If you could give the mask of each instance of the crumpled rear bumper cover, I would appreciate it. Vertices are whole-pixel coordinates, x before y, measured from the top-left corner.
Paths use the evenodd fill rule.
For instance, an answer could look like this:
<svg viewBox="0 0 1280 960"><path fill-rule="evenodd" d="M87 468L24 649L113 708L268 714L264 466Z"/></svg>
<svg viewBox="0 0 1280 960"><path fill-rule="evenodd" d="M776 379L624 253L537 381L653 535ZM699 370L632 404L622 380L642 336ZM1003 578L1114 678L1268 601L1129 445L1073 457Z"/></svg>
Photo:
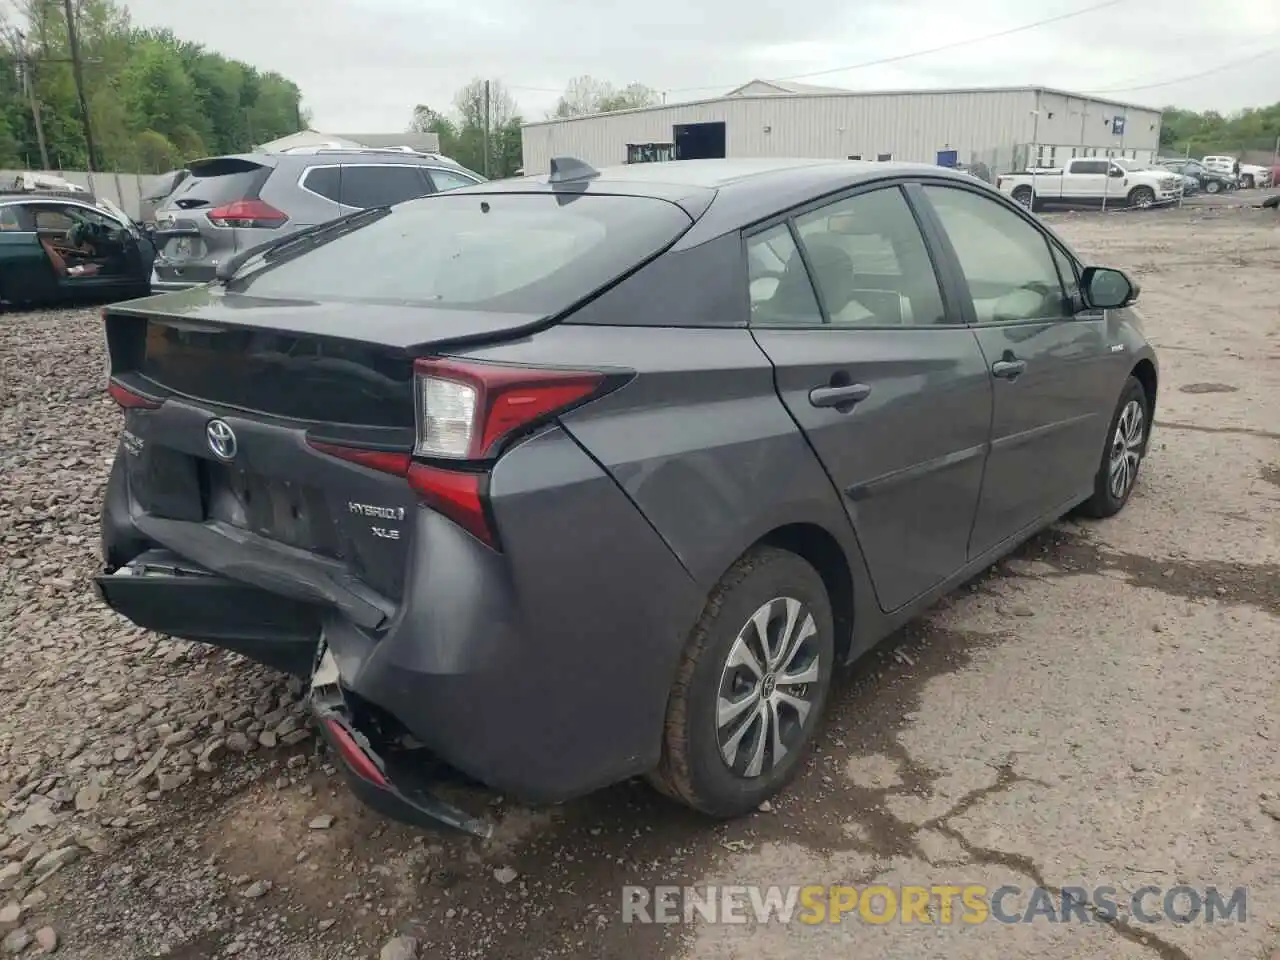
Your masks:
<svg viewBox="0 0 1280 960"><path fill-rule="evenodd" d="M340 675L332 655L324 646L311 684L310 697L312 711L320 730L341 761L352 789L362 801L384 815L396 820L421 827L445 826L485 839L493 834L492 824L468 814L430 791L408 781L371 728L359 726L342 690Z"/></svg>

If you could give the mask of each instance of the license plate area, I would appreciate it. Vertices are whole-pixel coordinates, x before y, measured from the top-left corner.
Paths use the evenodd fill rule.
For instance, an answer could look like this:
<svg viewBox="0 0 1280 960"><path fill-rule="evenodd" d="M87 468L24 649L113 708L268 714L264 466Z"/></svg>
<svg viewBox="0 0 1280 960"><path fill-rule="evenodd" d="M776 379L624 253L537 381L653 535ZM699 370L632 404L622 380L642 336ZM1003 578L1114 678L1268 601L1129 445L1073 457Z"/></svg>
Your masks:
<svg viewBox="0 0 1280 960"><path fill-rule="evenodd" d="M207 515L209 520L219 521L287 545L337 559L341 557L336 528L323 493L309 485L256 473L225 464L206 462L204 466L207 480Z"/></svg>

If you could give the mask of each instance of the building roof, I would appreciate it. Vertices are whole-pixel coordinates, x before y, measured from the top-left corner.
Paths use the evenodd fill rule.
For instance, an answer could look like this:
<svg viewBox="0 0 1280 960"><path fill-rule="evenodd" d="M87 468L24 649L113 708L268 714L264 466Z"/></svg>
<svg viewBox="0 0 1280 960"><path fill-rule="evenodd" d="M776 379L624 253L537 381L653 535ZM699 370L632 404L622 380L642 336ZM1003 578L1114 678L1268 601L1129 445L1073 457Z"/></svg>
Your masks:
<svg viewBox="0 0 1280 960"><path fill-rule="evenodd" d="M741 96L746 91L753 87L759 87L770 88L783 95L808 94L842 94L855 92L845 88L808 84L791 81L755 79L727 93L724 97ZM766 93L763 89L760 93Z"/></svg>
<svg viewBox="0 0 1280 960"><path fill-rule="evenodd" d="M724 96L615 111L524 123L523 128L557 124L569 124L602 117L654 112L676 108L746 100L780 100L791 102L814 98L963 95L1003 93L1045 93L1156 114L1163 113L1161 108L1147 106L1048 87L1028 85L1029 86L919 89L869 90L854 91L837 88L816 88L818 92L799 91L780 97L778 93L747 94L734 91ZM742 90L760 82L776 87L780 81L753 81L737 89Z"/></svg>

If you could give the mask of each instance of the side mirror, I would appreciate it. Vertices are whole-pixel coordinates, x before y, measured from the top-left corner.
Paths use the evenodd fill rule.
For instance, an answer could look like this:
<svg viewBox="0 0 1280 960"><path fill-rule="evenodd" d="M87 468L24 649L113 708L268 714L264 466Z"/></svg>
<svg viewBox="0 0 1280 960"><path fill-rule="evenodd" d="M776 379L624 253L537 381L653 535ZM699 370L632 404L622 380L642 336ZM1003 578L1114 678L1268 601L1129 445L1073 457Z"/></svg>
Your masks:
<svg viewBox="0 0 1280 960"><path fill-rule="evenodd" d="M1114 166L1109 168L1109 176L1113 178L1122 178L1126 175L1124 170Z"/></svg>
<svg viewBox="0 0 1280 960"><path fill-rule="evenodd" d="M1136 301L1140 293L1140 287L1122 271L1115 269L1091 266L1084 269L1081 279L1081 289L1086 305L1093 309L1117 309L1126 307Z"/></svg>

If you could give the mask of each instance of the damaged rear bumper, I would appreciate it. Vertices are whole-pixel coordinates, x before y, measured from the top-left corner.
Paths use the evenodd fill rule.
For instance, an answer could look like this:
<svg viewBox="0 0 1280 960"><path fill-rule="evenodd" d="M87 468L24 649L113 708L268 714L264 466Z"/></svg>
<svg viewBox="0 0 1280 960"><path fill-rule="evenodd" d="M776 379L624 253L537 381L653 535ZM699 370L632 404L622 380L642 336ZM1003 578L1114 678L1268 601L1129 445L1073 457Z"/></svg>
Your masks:
<svg viewBox="0 0 1280 960"><path fill-rule="evenodd" d="M205 642L231 650L302 678L309 676L321 630L321 620L316 606L220 576L167 550L152 548L113 572L95 577L94 586L98 597L108 606L139 626L165 634Z"/></svg>
<svg viewBox="0 0 1280 960"><path fill-rule="evenodd" d="M396 762L394 746L383 742L372 724L359 724L344 694L337 665L331 653L324 648L311 685L311 705L318 727L341 761L352 790L364 803L391 819L421 827L444 826L483 838L491 836L494 828L488 822L472 816L438 796L420 782L412 763Z"/></svg>

